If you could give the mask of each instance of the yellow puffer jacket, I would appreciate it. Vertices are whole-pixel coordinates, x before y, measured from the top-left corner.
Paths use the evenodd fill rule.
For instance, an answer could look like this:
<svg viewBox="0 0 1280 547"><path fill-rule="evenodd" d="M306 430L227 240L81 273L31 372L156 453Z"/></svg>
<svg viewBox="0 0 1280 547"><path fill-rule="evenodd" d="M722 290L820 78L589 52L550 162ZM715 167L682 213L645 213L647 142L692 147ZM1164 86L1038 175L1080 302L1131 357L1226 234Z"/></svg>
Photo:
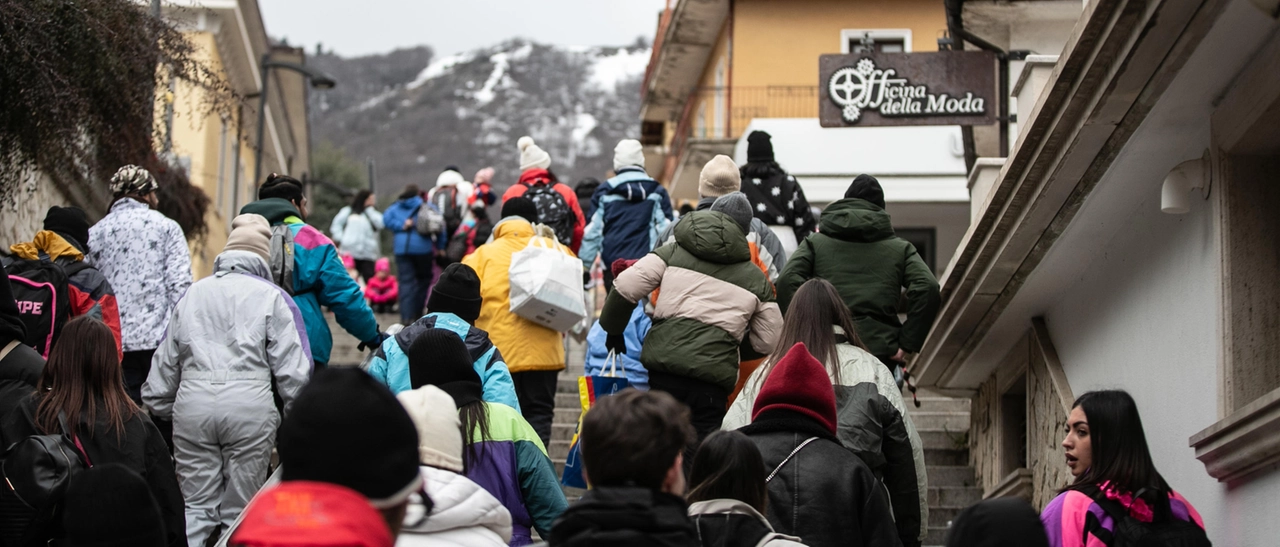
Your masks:
<svg viewBox="0 0 1280 547"><path fill-rule="evenodd" d="M488 332L491 340L501 353L511 373L535 371L556 371L565 369L565 353L561 334L516 315L510 311L510 287L508 274L513 254L524 249L534 236L534 228L530 223L518 217L508 217L494 226L492 241L477 248L475 252L465 257L462 262L474 269L480 278L483 303L476 327ZM573 256L570 250L553 239L543 237L546 242Z"/></svg>

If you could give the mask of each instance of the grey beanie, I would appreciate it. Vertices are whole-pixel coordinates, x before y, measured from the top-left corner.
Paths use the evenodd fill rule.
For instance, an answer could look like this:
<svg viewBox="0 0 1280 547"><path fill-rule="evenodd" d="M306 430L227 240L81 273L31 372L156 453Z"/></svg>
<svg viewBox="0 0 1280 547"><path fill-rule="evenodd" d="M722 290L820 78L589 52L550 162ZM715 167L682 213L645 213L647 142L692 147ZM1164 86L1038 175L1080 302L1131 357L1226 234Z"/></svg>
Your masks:
<svg viewBox="0 0 1280 547"><path fill-rule="evenodd" d="M739 191L727 194L716 199L709 209L712 211L719 211L729 216L734 219L743 231L744 235L750 233L750 228L753 217L752 209L750 202L744 193Z"/></svg>

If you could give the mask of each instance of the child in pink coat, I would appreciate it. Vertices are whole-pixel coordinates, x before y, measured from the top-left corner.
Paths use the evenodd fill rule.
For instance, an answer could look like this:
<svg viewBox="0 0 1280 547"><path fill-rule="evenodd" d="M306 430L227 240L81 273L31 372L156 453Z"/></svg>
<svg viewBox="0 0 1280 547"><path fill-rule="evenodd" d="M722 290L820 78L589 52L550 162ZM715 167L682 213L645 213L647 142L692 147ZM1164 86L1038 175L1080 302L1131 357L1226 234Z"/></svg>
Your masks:
<svg viewBox="0 0 1280 547"><path fill-rule="evenodd" d="M375 275L369 280L365 289L365 295L375 313L391 313L398 298L398 283L395 277L390 274L390 261L384 257L378 259L375 264Z"/></svg>

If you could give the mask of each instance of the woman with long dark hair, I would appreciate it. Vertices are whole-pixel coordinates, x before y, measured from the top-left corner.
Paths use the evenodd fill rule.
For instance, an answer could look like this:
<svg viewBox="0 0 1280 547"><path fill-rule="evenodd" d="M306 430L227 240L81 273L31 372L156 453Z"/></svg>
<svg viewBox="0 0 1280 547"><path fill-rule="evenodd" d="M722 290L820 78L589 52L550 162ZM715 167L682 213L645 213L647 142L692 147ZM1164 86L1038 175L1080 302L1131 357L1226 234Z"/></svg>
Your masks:
<svg viewBox="0 0 1280 547"><path fill-rule="evenodd" d="M51 352L35 391L6 421L2 437L6 445L31 435L54 435L63 433L59 418L65 419L68 434L74 439L91 465L120 463L142 476L159 505L169 546L187 546L183 498L180 492L173 463L161 434L148 416L139 409L125 392L120 362L111 330L99 320L83 316L69 321ZM63 533L81 523L64 522Z"/></svg>
<svg viewBox="0 0 1280 547"><path fill-rule="evenodd" d="M410 343L408 352L410 384L414 390L425 385L434 385L451 396L457 406L461 429L463 474L497 498L510 511L512 528L511 546L532 544L530 529L536 529L541 537L549 537L552 524L568 506L550 460L537 434L520 413L508 405L484 402L483 385L464 342L458 334L445 329L431 328L423 331Z"/></svg>
<svg viewBox="0 0 1280 547"><path fill-rule="evenodd" d="M692 486L685 499L690 503L689 515L697 527L704 547L728 545L760 545L764 547L800 546L799 539L776 533L765 517L768 494L766 483L768 471L756 443L738 431L719 431L708 436L699 447L694 457L687 483Z"/></svg>
<svg viewBox="0 0 1280 547"><path fill-rule="evenodd" d="M362 279L367 283L375 275L375 261L381 257L378 232L383 229L383 215L374 208L376 197L368 190L361 190L356 192L350 204L340 209L334 217L330 228L330 232L339 245L342 252L350 254Z"/></svg>
<svg viewBox="0 0 1280 547"><path fill-rule="evenodd" d="M774 351L746 381L741 393L731 406L723 422L723 429L739 429L751 423L751 413L762 385L777 363L793 345L801 342L827 370L835 391L838 415L837 437L844 446L858 455L887 486L899 535L905 545L920 545L928 529L927 483L922 445L891 372L866 350L859 338L850 313L834 286L824 279L811 279L797 290Z"/></svg>
<svg viewBox="0 0 1280 547"><path fill-rule="evenodd" d="M1209 545L1203 534L1204 524L1199 514L1185 498L1175 492L1155 467L1150 453L1140 415L1134 400L1127 392L1120 390L1089 391L1077 398L1067 419L1063 445L1067 467L1076 480L1046 506L1041 516L1051 547L1102 547L1109 544L1117 532L1117 521L1128 516L1143 524L1153 523L1195 540L1185 545Z"/></svg>

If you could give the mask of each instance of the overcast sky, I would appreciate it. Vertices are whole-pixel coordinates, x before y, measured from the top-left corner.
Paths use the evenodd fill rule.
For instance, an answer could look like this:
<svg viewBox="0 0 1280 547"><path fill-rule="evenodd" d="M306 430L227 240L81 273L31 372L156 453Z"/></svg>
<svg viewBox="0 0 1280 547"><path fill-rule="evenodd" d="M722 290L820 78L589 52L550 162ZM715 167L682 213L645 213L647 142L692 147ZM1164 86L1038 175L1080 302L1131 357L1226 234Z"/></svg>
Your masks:
<svg viewBox="0 0 1280 547"><path fill-rule="evenodd" d="M274 37L285 37L290 44L313 50L317 42L345 57L387 52L397 48L427 44L441 56L493 44L512 37L524 37L540 42L564 45L628 45L639 35L651 40L656 29L658 14L666 0L259 0L268 33Z"/></svg>

